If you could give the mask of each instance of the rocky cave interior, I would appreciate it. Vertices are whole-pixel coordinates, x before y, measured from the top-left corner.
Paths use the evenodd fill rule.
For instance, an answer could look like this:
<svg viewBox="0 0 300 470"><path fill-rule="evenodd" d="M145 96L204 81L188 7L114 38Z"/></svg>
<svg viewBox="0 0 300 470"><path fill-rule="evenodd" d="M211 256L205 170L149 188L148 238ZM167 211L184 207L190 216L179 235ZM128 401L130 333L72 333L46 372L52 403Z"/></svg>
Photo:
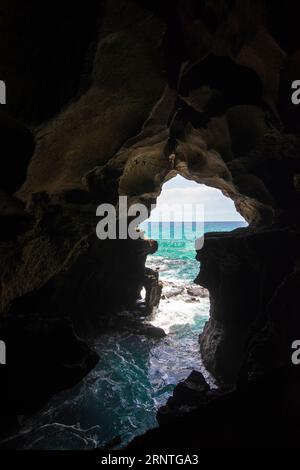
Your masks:
<svg viewBox="0 0 300 470"><path fill-rule="evenodd" d="M105 201L116 205L119 195L127 195L130 203L154 204L164 182L176 174L221 190L232 199L249 226L232 232L206 234L204 248L196 253L201 266L196 282L210 291L210 317L200 338L202 362L219 383L218 391L203 384L180 383L171 404L159 413L157 427L136 438L128 446L129 450L163 451L197 449L298 448L300 401L300 370L291 363L291 344L300 334L298 299L300 275L300 166L299 109L290 103L291 82L300 74L299 1L238 0L158 1L113 0L89 1L81 5L30 0L20 5L16 0L2 1L0 18L1 42L0 78L7 83L7 104L0 109L0 133L2 170L0 178L1 256L0 338L7 344L8 365L0 368L0 433L2 439L17 427L21 416L35 414L57 393L80 382L101 360L90 345L90 339L111 328L121 308L133 309L144 285L149 312L159 301L159 274L145 269L146 257L158 248L154 240L98 240L95 233L97 206Z"/></svg>

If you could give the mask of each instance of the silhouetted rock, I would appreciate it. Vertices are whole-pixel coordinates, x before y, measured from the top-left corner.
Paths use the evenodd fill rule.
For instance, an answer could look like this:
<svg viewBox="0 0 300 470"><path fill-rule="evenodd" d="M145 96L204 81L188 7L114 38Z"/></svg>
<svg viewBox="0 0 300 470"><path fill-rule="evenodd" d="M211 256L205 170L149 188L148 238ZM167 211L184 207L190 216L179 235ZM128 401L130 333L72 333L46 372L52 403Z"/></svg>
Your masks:
<svg viewBox="0 0 300 470"><path fill-rule="evenodd" d="M1 434L16 425L19 417L23 415L29 415L39 410L55 393L74 386L97 364L99 358L97 354L75 335L70 321L62 318L48 318L37 314L11 317L2 322L0 328L0 337L6 343L7 359L7 364L0 367L0 379L1 383L0 394L1 423L0 428Z"/></svg>
<svg viewBox="0 0 300 470"><path fill-rule="evenodd" d="M5 225L0 238L1 286L0 313L0 338L7 339L10 364L0 371L3 375L2 426L16 422L17 416L38 410L53 394L76 383L96 364L96 356L72 331L85 337L97 336L123 319L119 312L130 311L131 330L161 338L164 332L145 324L137 304L142 287L146 287L145 315L158 305L161 287L158 274L144 269L147 256L155 252L158 244L151 240L99 240L95 233L97 204L117 203L119 195L128 196L128 204L142 203L149 209L154 204L164 183L177 174L218 189L234 201L236 209L249 223L249 227L231 233L209 234L197 256L202 268L196 281L210 292L211 316L201 336L200 346L204 364L221 383L233 384L232 390L210 391L197 373L177 387L167 408L160 411L161 426L132 442L131 449L154 450L290 448L297 447L299 403L299 371L290 362L291 342L300 332L298 305L300 245L300 171L299 108L291 105L291 82L299 79L299 28L296 2L239 0L154 2L127 0L113 0L57 9L53 4L29 0L20 7L14 0L4 3L0 17L2 37L1 76L9 84L8 106L1 107L0 130L1 151L0 222ZM206 293L206 289L169 285L170 300L180 290L189 301Z"/></svg>

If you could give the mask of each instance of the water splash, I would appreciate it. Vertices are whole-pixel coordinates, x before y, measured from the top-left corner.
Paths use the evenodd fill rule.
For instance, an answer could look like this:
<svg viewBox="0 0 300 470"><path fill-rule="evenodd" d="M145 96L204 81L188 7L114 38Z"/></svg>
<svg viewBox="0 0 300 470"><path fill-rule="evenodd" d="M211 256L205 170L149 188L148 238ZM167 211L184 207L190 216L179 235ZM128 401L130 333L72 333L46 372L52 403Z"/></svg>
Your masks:
<svg viewBox="0 0 300 470"><path fill-rule="evenodd" d="M166 246L148 259L148 267L160 270L160 277L164 283L162 301L151 323L164 329L167 334L165 338L158 340L126 333L111 333L103 335L93 344L100 357L98 365L79 385L55 396L41 412L29 419L25 420L18 434L10 437L6 442L7 447L23 449L91 449L100 447L117 436L121 436L124 444L137 435L157 425L156 418L157 408L165 403L177 383L186 378L193 369L200 370L213 387L214 382L202 365L199 350L198 337L208 317L209 307L208 296L194 295L192 280L199 271L199 264L194 259L195 253L192 245L186 245L185 250L179 251L172 246ZM224 224L224 230L234 228ZM211 229L217 230L213 225Z"/></svg>

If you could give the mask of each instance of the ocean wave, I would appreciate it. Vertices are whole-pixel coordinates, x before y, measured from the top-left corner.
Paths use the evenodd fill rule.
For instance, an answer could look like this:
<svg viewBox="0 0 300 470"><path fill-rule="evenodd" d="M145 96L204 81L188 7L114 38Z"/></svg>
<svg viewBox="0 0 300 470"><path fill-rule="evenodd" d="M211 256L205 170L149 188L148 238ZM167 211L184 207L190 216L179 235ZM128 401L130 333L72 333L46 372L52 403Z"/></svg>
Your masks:
<svg viewBox="0 0 300 470"><path fill-rule="evenodd" d="M94 346L100 357L99 364L80 384L55 396L43 410L33 417L24 421L21 431L16 435L10 437L9 445L22 449L91 449L102 446L116 436L121 435L123 445L137 435L156 425L156 412L158 407L164 404L179 381L185 379L193 369L200 370L210 384L214 386L214 382L203 366L199 350L198 337L209 315L209 298L207 290L192 283L193 275L199 268L199 263L185 256L175 260L164 256L154 255L148 258L147 266L159 271L163 283L162 298L153 318L148 323L163 328L168 335L164 338L157 340L129 333L108 333L103 335L96 341Z"/></svg>

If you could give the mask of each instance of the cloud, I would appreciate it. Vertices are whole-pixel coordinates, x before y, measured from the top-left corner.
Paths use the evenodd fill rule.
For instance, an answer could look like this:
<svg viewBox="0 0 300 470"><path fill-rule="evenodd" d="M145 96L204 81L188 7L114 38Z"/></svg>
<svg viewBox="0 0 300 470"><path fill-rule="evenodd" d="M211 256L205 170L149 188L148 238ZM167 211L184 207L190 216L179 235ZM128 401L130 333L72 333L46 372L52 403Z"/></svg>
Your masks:
<svg viewBox="0 0 300 470"><path fill-rule="evenodd" d="M174 187L163 189L161 194L157 200L157 205L156 209L152 211L151 220L159 220L159 211L162 215L163 220L168 220L169 216L168 214L172 207L188 205L196 207L200 205L203 208L205 221L242 221L244 220L240 214L236 211L233 201L229 198L225 197L220 190L219 190L195 183L191 183L190 187L186 185L186 187ZM191 220L189 214L183 218L185 220ZM175 216L174 220L178 220L176 214L179 212L174 209Z"/></svg>

